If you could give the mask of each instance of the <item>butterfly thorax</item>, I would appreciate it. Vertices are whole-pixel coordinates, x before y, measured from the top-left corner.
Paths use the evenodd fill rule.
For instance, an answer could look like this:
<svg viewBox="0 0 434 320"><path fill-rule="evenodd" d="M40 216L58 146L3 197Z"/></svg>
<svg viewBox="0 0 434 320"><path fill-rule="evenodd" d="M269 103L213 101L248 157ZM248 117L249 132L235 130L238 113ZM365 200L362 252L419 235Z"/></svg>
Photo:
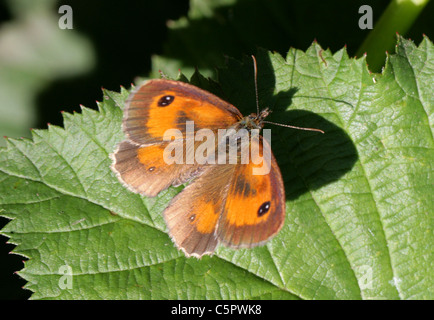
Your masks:
<svg viewBox="0 0 434 320"><path fill-rule="evenodd" d="M246 130L258 129L262 129L264 124L263 125L263 120L272 112L267 108L263 110L258 114L253 113L241 119L239 123L241 127L248 129Z"/></svg>

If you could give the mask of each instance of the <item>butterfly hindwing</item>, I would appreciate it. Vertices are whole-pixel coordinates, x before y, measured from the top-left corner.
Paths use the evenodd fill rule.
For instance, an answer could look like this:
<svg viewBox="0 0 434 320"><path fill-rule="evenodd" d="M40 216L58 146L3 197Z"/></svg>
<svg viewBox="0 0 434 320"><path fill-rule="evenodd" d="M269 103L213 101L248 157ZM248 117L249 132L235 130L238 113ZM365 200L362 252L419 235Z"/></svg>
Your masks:
<svg viewBox="0 0 434 320"><path fill-rule="evenodd" d="M283 182L280 171L267 140L263 139L262 136L257 135L252 137L250 150L251 152L249 161L245 160L236 165L223 210L222 215L219 221L217 232L218 239L228 246L237 248L250 247L262 244L278 232L284 223L285 213L285 198ZM255 151L259 151L255 157Z"/></svg>
<svg viewBox="0 0 434 320"><path fill-rule="evenodd" d="M158 193L172 185L176 186L188 181L201 172L201 167L197 163L187 164L182 160L170 165L167 164L164 158L164 153L168 143L146 146L142 146L135 144L129 140L125 140L119 144L116 150L111 156L113 160L112 169L117 175L119 180L132 191L138 193L151 197L155 197ZM182 147L184 146L184 141L179 141Z"/></svg>
<svg viewBox="0 0 434 320"><path fill-rule="evenodd" d="M171 237L178 248L182 249L187 256L193 255L197 257L214 252L218 242L216 234L216 228L223 209L228 187L228 183L231 179L235 167L232 165L222 165L220 166L212 165L206 167L200 176L191 182L186 188L173 198L163 214Z"/></svg>

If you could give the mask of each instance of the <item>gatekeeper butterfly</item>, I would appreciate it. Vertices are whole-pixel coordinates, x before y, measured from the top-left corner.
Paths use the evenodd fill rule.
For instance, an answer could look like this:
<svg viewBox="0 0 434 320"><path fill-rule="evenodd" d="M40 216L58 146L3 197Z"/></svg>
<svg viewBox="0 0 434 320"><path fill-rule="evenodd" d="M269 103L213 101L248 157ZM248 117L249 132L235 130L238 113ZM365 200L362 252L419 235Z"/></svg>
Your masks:
<svg viewBox="0 0 434 320"><path fill-rule="evenodd" d="M131 94L127 100L124 112L123 129L127 139L121 142L111 156L113 163L111 167L123 185L132 191L152 198L170 186L177 186L190 182L181 192L172 199L163 213L171 237L176 246L188 256L200 257L205 254L212 254L219 243L232 248L249 248L263 244L272 238L282 228L285 218L285 191L280 169L271 151L269 142L260 135L249 135L254 130L260 130L265 123L272 123L264 120L269 113L269 108L259 112L257 88L256 61L253 56L254 66L257 113L244 117L237 108L208 92L186 83L164 79L147 81ZM250 139L247 144L239 144L240 136L236 140L236 162L213 163L209 162L201 163L195 159L188 161L188 156L199 150L201 139L189 139L186 124L192 121L194 125L193 133L197 134L205 129L215 133L220 129L232 129L236 132L241 129L247 131ZM175 142L185 150L172 164L167 164L167 146ZM222 141L217 139L212 149L207 152L205 157L215 156ZM174 129L182 134L171 141L164 138L167 132ZM304 128L282 125L303 130L322 131L318 129ZM255 169L263 168L267 169L259 174L255 174ZM264 161L268 149L268 162ZM251 152L243 152L250 148Z"/></svg>

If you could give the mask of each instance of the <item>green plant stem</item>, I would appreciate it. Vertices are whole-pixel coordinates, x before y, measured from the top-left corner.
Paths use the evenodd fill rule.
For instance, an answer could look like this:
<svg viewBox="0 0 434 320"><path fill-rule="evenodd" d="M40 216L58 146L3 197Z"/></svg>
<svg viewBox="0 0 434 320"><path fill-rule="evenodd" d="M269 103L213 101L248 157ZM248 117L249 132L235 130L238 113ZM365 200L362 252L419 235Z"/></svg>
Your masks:
<svg viewBox="0 0 434 320"><path fill-rule="evenodd" d="M412 25L429 0L392 0L376 24L357 51L356 55L361 56L365 53L367 53L367 60L370 70L374 72L379 72L384 64L386 56L385 51L391 51L396 42L396 33L404 35Z"/></svg>

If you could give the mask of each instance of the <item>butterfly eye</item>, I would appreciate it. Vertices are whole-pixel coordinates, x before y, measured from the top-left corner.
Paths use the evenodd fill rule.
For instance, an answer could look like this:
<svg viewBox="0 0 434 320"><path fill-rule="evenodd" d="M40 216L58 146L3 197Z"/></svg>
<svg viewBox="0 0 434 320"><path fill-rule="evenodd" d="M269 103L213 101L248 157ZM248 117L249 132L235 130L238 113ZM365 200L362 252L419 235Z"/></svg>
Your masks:
<svg viewBox="0 0 434 320"><path fill-rule="evenodd" d="M173 102L175 97L171 95L168 95L161 97L158 102L158 106L161 107L165 107L169 105Z"/></svg>
<svg viewBox="0 0 434 320"><path fill-rule="evenodd" d="M257 214L259 218L265 214L269 211L270 207L270 201L267 201L262 204L258 210Z"/></svg>

